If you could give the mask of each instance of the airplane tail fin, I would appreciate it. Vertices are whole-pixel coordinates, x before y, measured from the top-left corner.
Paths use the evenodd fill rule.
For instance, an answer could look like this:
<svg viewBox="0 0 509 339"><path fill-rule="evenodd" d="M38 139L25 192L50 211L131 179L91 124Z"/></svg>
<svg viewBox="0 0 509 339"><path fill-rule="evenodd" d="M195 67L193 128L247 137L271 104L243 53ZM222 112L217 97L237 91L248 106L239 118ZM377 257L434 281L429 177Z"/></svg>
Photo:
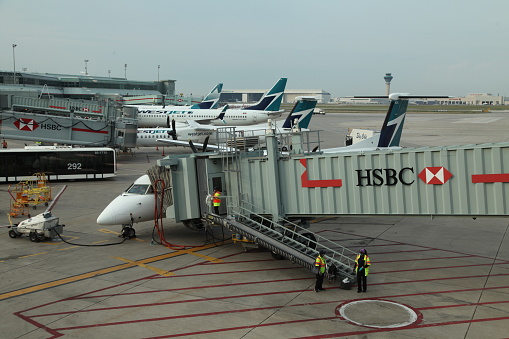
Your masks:
<svg viewBox="0 0 509 339"><path fill-rule="evenodd" d="M219 104L219 100L223 85L221 82L214 87L211 91L204 99L201 103L195 104L190 107L192 109L212 109L217 108L218 104Z"/></svg>
<svg viewBox="0 0 509 339"><path fill-rule="evenodd" d="M316 106L317 102L316 98L302 98L297 101L292 110L288 115L282 127L285 128L292 128L295 124L297 122L299 129L308 129L310 121L313 114L313 111Z"/></svg>
<svg viewBox="0 0 509 339"><path fill-rule="evenodd" d="M250 110L256 110L275 111L279 111L287 81L287 78L280 78L267 94L264 95L259 102L252 106L246 107L243 109Z"/></svg>
<svg viewBox="0 0 509 339"><path fill-rule="evenodd" d="M401 99L397 100L391 101L391 103L384 122L379 136L378 147L387 147L400 146L400 141L407 109L409 101L408 99Z"/></svg>

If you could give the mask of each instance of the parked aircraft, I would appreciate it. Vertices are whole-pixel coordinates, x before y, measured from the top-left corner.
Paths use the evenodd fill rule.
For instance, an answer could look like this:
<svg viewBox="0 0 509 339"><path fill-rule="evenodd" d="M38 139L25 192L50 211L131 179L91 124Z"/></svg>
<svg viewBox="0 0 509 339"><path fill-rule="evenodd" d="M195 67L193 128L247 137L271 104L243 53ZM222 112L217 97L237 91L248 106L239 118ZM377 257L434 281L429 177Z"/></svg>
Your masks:
<svg viewBox="0 0 509 339"><path fill-rule="evenodd" d="M230 131L222 132L219 126L207 125L200 124L195 121L188 121L184 124L174 125L172 129L159 128L149 129L139 129L137 145L144 146L158 146L162 143L178 146L195 146L204 149L214 150L218 148L217 144L230 133L234 131L237 137L261 139L266 133L267 129L272 129L281 134L289 133L295 125L301 130L307 130L317 102L316 99L309 99L303 98L297 102L285 120L271 121L268 123L262 123L254 125L236 127ZM228 118L230 110L225 110L223 120ZM171 135L171 139L167 137Z"/></svg>
<svg viewBox="0 0 509 339"><path fill-rule="evenodd" d="M211 109L207 110L187 108L181 108L177 106L161 109L155 109L150 106L146 109L138 110L138 127L154 127L163 126L170 127L170 123L173 119L177 122L183 122L193 120L203 124L207 124L211 123L215 125L228 126L234 126L249 125L267 121L268 119L272 119L280 116L283 111L280 110L280 106L285 87L286 87L287 78L280 78L268 93L264 95L260 101L256 104L242 109L230 110L228 114L228 118L221 121L213 121L221 111L218 109Z"/></svg>
<svg viewBox="0 0 509 339"><path fill-rule="evenodd" d="M319 150L323 153L353 152L356 151L367 151L381 149L401 149L400 141L407 110L409 99L418 98L446 98L446 96L412 96L408 94L394 93L388 96L391 102L380 133L376 133L371 137L348 146L324 149ZM378 97L369 97L372 98L387 98L387 96Z"/></svg>
<svg viewBox="0 0 509 339"><path fill-rule="evenodd" d="M155 202L153 189L150 182L148 175L144 175L139 178L124 192L113 200L101 213L97 219L97 223L101 225L123 225L121 236L132 237L136 234L132 224L140 222L154 220L154 206ZM316 99L302 99L297 102L292 110L284 121L277 121L272 124L278 133L288 133L296 126L301 129L307 129L312 116L312 112L316 105ZM266 132L267 126L265 123L258 126L246 126L242 128L253 128L252 131L260 131L260 134ZM207 146L199 144L207 148L218 148L214 145ZM187 142L182 141L180 145L189 146ZM168 131L160 132L167 137ZM165 139L165 142L178 141ZM211 132L215 133L213 126L207 126L213 128ZM164 129L153 129L161 131Z"/></svg>

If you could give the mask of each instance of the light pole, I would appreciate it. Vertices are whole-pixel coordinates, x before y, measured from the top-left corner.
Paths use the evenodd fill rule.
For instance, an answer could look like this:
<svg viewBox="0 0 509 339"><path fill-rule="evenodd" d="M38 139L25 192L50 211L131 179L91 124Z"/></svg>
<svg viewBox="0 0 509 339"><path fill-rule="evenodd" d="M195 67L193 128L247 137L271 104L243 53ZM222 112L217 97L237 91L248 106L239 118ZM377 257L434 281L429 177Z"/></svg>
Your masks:
<svg viewBox="0 0 509 339"><path fill-rule="evenodd" d="M13 52L13 80L15 85L17 81L16 80L15 62L15 47L17 47L17 44L12 44Z"/></svg>
<svg viewBox="0 0 509 339"><path fill-rule="evenodd" d="M85 64L85 75L88 76L87 62L88 64L89 60L87 59L84 60Z"/></svg>
<svg viewBox="0 0 509 339"><path fill-rule="evenodd" d="M160 65L158 65L158 83L159 81L159 75Z"/></svg>
<svg viewBox="0 0 509 339"><path fill-rule="evenodd" d="M127 68L127 64L124 65L125 71L125 79L127 80L126 72Z"/></svg>
<svg viewBox="0 0 509 339"><path fill-rule="evenodd" d="M108 70L108 76L110 77L111 70Z"/></svg>

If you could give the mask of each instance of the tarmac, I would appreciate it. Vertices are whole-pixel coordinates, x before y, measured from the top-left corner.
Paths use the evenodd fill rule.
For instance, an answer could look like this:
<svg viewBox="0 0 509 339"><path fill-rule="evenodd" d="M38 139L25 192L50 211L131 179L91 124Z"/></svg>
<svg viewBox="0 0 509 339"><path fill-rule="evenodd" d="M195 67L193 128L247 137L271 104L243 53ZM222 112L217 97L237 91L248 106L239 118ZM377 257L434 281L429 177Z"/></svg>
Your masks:
<svg viewBox="0 0 509 339"><path fill-rule="evenodd" d="M167 219L164 224L166 240L176 246L169 248L156 244L153 222L135 224L137 237L126 241L118 237L120 227L104 227L96 224L96 218L105 206L162 157L163 148L137 148L135 153L118 155L118 175L111 179L95 181L69 181L51 183L55 193L64 183L68 188L52 211L65 226L62 238L36 243L26 237L10 239L7 228L0 228L0 309L3 316L0 328L2 338L295 338L499 338L509 337L509 218L436 217L354 217L320 218L311 223L311 230L354 250L366 248L372 264L366 293L358 293L355 285L350 290L340 289L340 281L324 282L325 291L316 293L314 289L315 278L310 271L287 260L275 260L268 251L233 243L229 234L220 227L213 227L212 232L192 231ZM427 145L432 146L509 141L509 113L468 114L413 114L408 116L401 142L407 146ZM384 116L379 114L330 114L313 118L312 125L322 131L323 147L343 145L347 127L380 128ZM6 184L0 184L0 225L8 224L6 214L11 206ZM164 147L165 154L189 151L182 148ZM9 140L10 148L23 143ZM42 205L31 213L43 212ZM181 245L196 246L182 250Z"/></svg>

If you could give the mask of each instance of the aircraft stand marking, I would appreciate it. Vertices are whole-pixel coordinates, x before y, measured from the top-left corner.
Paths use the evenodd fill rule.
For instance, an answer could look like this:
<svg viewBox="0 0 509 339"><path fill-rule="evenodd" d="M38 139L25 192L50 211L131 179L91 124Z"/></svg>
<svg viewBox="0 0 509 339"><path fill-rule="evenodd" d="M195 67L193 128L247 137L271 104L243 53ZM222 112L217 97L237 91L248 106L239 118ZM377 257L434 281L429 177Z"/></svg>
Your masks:
<svg viewBox="0 0 509 339"><path fill-rule="evenodd" d="M137 261L133 261L125 258L119 257L114 257L114 259L116 259L130 263L134 266L135 265L149 269L156 272L158 274L162 276L166 276L167 277L175 275L175 273L168 271L163 270L155 267L144 264Z"/></svg>

